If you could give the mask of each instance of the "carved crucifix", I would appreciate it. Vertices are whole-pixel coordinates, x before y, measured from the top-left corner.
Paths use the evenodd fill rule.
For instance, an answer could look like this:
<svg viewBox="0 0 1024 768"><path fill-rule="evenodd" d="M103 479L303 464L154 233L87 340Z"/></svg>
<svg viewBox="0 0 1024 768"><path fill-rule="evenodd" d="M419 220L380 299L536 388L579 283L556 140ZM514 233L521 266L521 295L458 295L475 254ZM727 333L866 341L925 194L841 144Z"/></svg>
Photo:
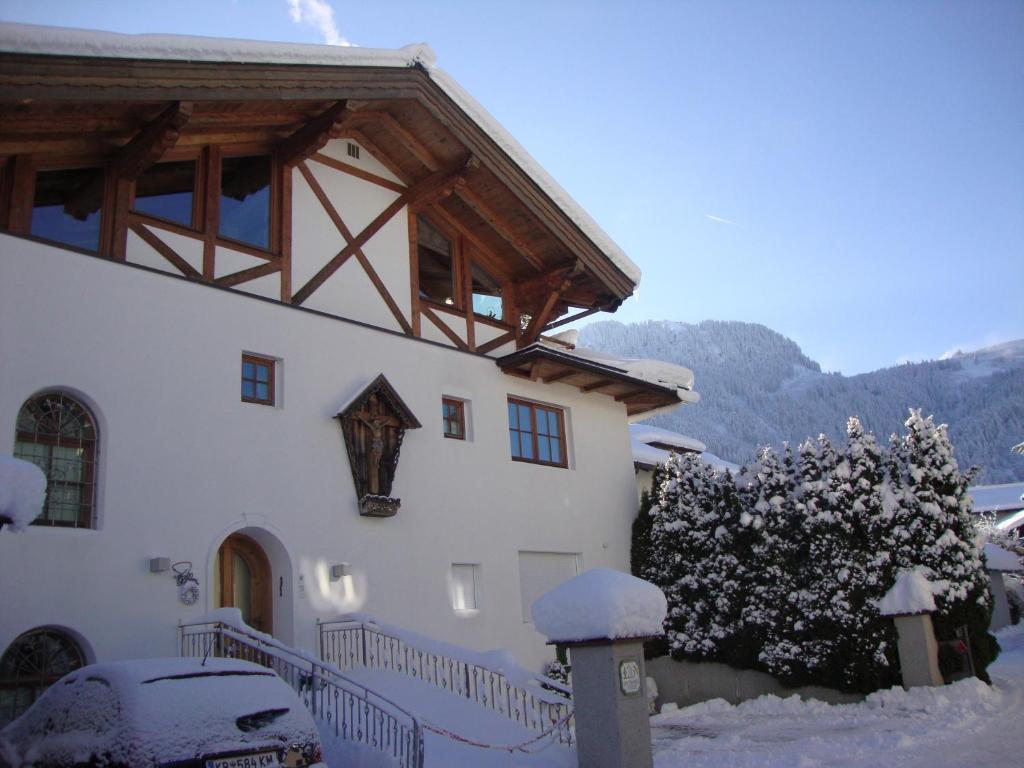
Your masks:
<svg viewBox="0 0 1024 768"><path fill-rule="evenodd" d="M418 428L420 424L382 374L358 395L337 416L341 424L361 514L369 516L389 516L395 514L401 501L390 497L405 429Z"/></svg>

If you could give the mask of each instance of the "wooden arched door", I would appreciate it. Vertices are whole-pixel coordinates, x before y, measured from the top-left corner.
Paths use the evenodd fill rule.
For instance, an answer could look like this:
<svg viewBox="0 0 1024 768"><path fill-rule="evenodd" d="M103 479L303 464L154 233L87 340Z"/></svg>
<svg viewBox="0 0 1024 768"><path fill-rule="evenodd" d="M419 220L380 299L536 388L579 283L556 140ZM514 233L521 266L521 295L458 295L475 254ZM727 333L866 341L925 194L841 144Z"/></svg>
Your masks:
<svg viewBox="0 0 1024 768"><path fill-rule="evenodd" d="M219 607L235 607L241 610L243 620L253 628L269 634L273 631L272 577L269 559L260 545L250 537L240 533L234 533L225 540L218 551L215 567L216 590Z"/></svg>

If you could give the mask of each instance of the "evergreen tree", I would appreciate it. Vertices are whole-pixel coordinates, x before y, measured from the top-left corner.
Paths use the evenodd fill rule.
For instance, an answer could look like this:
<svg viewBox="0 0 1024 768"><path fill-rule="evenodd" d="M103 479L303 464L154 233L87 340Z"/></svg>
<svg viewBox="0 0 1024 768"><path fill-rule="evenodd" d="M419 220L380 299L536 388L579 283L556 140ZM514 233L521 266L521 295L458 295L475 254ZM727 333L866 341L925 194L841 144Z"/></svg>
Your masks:
<svg viewBox="0 0 1024 768"><path fill-rule="evenodd" d="M998 643L988 631L992 609L987 578L977 544L967 489L972 473L961 473L954 456L945 425L936 426L932 417L922 418L920 410L911 410L906 426L907 432L894 445L892 475L899 484L896 494L898 503L892 519L893 559L898 569L922 565L931 570L938 591L933 622L938 639L954 639L956 628L966 625L970 634L972 655L978 676L987 680L985 670L998 653Z"/></svg>
<svg viewBox="0 0 1024 768"><path fill-rule="evenodd" d="M651 533L653 526L651 511L653 504L652 495L649 489L644 489L641 495L639 510L637 516L632 524L630 561L631 567L631 573L639 578L645 578L650 566L652 544L651 539ZM660 472L660 466L655 470L654 477Z"/></svg>
<svg viewBox="0 0 1024 768"><path fill-rule="evenodd" d="M761 450L752 483L747 492L748 500L757 494L751 510L741 513L740 525L753 531L750 553L751 583L743 618L761 642L759 662L768 671L784 680L802 679L806 676L799 645L793 639L793 628L800 620L798 573L807 552L801 512L794 507L797 478L790 449L785 445L782 460L769 445Z"/></svg>
<svg viewBox="0 0 1024 768"><path fill-rule="evenodd" d="M865 693L899 684L897 640L894 624L890 619L879 614L876 603L889 590L895 575L885 533L889 528L891 509L884 501L893 499L888 473L888 459L872 434L865 431L858 417L848 419L845 461L849 467L851 492L850 516L851 554L849 590L853 621L850 635L845 640L841 654L850 663L843 676L848 688Z"/></svg>

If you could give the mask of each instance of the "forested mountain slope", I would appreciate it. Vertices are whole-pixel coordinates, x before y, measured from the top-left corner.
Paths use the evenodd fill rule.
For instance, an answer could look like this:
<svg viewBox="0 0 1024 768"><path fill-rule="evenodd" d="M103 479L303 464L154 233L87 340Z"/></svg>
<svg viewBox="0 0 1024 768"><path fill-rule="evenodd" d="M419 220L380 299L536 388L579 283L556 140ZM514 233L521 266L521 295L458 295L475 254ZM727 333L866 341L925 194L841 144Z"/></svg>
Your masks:
<svg viewBox="0 0 1024 768"><path fill-rule="evenodd" d="M849 377L834 373L826 374L789 339L759 324L708 320L697 324L651 321L625 325L611 320L590 324L581 330L579 344L615 354L662 359L693 369L701 402L652 419L650 423L703 440L713 454L740 464L753 460L758 445L788 441L796 443L822 432L841 442L848 416L855 415L883 442L892 432L900 432L911 406L948 424L960 466L980 465L983 471L975 483L998 483L1024 480L1024 457L1010 453L1010 447L1024 440L1024 339L943 360L907 364Z"/></svg>

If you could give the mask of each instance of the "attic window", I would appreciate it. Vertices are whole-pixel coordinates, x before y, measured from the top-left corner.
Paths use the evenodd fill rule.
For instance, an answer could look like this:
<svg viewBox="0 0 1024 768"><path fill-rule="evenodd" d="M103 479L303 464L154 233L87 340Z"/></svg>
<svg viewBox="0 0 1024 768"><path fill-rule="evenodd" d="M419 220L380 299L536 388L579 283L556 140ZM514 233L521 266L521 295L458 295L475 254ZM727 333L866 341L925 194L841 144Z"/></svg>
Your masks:
<svg viewBox="0 0 1024 768"><path fill-rule="evenodd" d="M30 234L93 252L99 251L103 171L97 168L40 171L36 175Z"/></svg>
<svg viewBox="0 0 1024 768"><path fill-rule="evenodd" d="M470 261L470 268L472 283L472 304L474 313L497 320L502 320L502 307L501 292L499 283L474 262Z"/></svg>
<svg viewBox="0 0 1024 768"><path fill-rule="evenodd" d="M442 304L455 305L455 300L452 239L443 234L422 216L417 216L417 224L419 293L420 297Z"/></svg>
<svg viewBox="0 0 1024 768"><path fill-rule="evenodd" d="M192 160L176 162L158 163L144 172L136 182L134 209L140 212L172 221L190 227L193 223L193 204L196 173L196 162Z"/></svg>
<svg viewBox="0 0 1024 768"><path fill-rule="evenodd" d="M271 158L267 156L226 157L222 160L219 235L269 250L271 166Z"/></svg>
<svg viewBox="0 0 1024 768"><path fill-rule="evenodd" d="M355 159L359 159L360 155L360 149L358 145L349 142L347 145L347 155L351 158Z"/></svg>

